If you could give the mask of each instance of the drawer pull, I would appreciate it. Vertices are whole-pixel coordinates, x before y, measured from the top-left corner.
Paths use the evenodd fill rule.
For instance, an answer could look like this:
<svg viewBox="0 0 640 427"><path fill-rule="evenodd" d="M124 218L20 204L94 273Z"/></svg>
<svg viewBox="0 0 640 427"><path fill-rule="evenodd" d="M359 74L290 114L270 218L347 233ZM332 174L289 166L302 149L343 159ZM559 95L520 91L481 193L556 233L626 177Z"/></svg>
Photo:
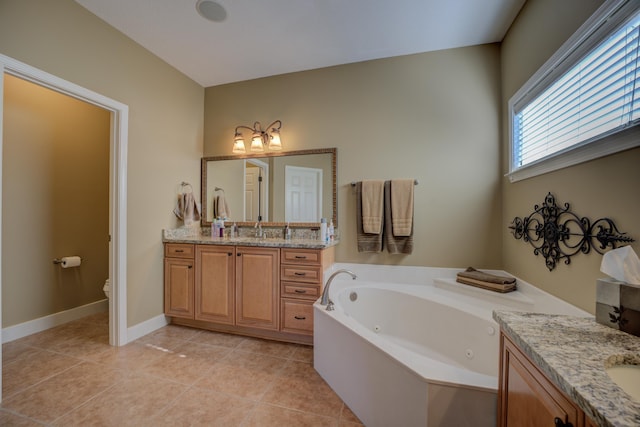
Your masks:
<svg viewBox="0 0 640 427"><path fill-rule="evenodd" d="M178 253L182 253L185 251L182 249L176 249L175 252Z"/></svg>
<svg viewBox="0 0 640 427"><path fill-rule="evenodd" d="M307 291L303 289L295 289L295 291L293 292L300 294L305 294Z"/></svg>
<svg viewBox="0 0 640 427"><path fill-rule="evenodd" d="M296 255L295 258L298 259L307 259L307 257L306 256Z"/></svg>
<svg viewBox="0 0 640 427"><path fill-rule="evenodd" d="M295 316L293 317L297 320L304 320L307 318L304 316Z"/></svg>
<svg viewBox="0 0 640 427"><path fill-rule="evenodd" d="M295 272L294 275L299 276L305 276L306 274L307 273L299 272Z"/></svg>

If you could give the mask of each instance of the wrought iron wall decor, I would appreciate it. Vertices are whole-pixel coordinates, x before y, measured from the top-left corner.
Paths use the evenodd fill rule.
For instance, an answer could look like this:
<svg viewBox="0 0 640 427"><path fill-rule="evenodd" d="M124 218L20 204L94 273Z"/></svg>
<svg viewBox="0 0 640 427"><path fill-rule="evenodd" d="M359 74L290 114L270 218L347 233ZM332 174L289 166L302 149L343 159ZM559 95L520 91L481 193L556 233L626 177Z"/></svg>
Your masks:
<svg viewBox="0 0 640 427"><path fill-rule="evenodd" d="M593 222L585 216L581 218L570 210L570 204L565 202L564 207L557 207L555 197L549 192L542 205L534 205L534 211L530 215L522 218L516 216L509 227L516 239L521 239L533 246L535 255L543 254L547 267L551 272L562 258L567 266L571 261L571 257L581 252L587 254L593 249L602 255L607 249L613 249L622 243L631 243L634 239L619 231L613 221L608 218L601 218Z"/></svg>

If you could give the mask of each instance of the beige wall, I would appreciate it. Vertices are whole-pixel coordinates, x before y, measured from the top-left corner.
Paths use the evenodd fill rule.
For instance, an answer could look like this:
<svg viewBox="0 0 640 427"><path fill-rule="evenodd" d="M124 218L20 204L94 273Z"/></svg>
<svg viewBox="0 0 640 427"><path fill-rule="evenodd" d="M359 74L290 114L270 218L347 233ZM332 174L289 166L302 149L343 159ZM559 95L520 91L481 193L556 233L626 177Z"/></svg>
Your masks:
<svg viewBox="0 0 640 427"><path fill-rule="evenodd" d="M106 298L101 289L108 275L109 193L109 148L110 112L11 76L5 76L2 160L2 194L7 202L2 205L2 235L5 243L2 259L2 325L6 327ZM51 260L69 255L80 255L84 260L80 268L64 269L53 264Z"/></svg>
<svg viewBox="0 0 640 427"><path fill-rule="evenodd" d="M501 229L503 240L503 267L512 273L592 313L595 308L595 280L606 276L599 271L602 256L593 251L589 254L579 254L572 258L570 265L560 264L552 272L548 271L541 256L534 256L532 247L520 240L515 240L506 228L514 217L528 215L536 204L541 204L547 192L552 192L560 203L570 203L573 210L579 215L594 219L610 216L623 231L640 240L640 198L638 192L640 181L640 148L624 152L515 183L510 183L503 177L503 222ZM508 172L507 155L508 143L506 106L509 99L529 78L577 29L602 4L601 0L569 0L565 1L545 0L530 0L526 4L504 40L501 51L502 73L502 104L505 108L503 118L503 152L502 173ZM640 242L632 245L636 252L640 252Z"/></svg>
<svg viewBox="0 0 640 427"><path fill-rule="evenodd" d="M338 261L345 262L464 267L471 265L484 268L500 267L501 236L504 232L500 219L499 113L500 109L499 45L485 45L339 66L207 88L205 94L204 155L231 155L234 127L259 121L264 124L280 118L283 123L281 134L285 150L338 147L338 221L341 237L336 256ZM355 239L355 194L349 182L365 179L390 179L414 178L420 181L415 194L415 242L413 255L357 254Z"/></svg>
<svg viewBox="0 0 640 427"><path fill-rule="evenodd" d="M0 5L0 53L6 55L128 105L129 109L129 123L127 207L128 326L134 325L163 313L163 281L161 229L178 226L177 221L172 213L174 197L182 180L192 183L195 191L199 195L199 160L202 155L203 106L204 92L203 88L91 14L72 0L1 0ZM26 229L21 239L37 241L38 235ZM2 249L10 248L13 242L4 239ZM5 198L2 203L16 202Z"/></svg>

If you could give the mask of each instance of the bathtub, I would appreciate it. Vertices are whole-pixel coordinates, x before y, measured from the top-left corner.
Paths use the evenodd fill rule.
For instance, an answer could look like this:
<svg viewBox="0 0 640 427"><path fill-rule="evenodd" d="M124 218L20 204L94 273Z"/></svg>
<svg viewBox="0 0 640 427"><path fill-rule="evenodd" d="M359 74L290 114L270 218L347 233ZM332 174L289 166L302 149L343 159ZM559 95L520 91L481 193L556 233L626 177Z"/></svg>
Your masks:
<svg viewBox="0 0 640 427"><path fill-rule="evenodd" d="M345 267L358 275L357 281L345 274L337 275L332 282L329 296L335 305L335 311L328 311L317 301L314 305L314 367L367 427L404 426L496 426L499 355L499 327L492 318L492 310L512 310L590 316L589 314L520 280L517 291L501 294L460 284L455 281L456 273L463 269L388 266L340 263L333 266L331 272Z"/></svg>

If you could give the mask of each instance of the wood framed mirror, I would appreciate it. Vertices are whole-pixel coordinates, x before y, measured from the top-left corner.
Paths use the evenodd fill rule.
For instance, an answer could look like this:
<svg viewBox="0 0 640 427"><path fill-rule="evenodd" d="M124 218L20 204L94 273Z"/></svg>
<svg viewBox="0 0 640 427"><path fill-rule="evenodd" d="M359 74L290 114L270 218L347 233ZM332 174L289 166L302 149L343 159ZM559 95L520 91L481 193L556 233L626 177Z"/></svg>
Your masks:
<svg viewBox="0 0 640 427"><path fill-rule="evenodd" d="M337 192L336 183L337 149L333 148L304 150L243 155L205 157L201 159L201 174L202 226L209 226L217 216L225 216L227 222L234 222L240 226L254 225L259 220L263 226L284 226L287 222L293 227L312 227L319 226L320 218L327 218L337 226Z"/></svg>

